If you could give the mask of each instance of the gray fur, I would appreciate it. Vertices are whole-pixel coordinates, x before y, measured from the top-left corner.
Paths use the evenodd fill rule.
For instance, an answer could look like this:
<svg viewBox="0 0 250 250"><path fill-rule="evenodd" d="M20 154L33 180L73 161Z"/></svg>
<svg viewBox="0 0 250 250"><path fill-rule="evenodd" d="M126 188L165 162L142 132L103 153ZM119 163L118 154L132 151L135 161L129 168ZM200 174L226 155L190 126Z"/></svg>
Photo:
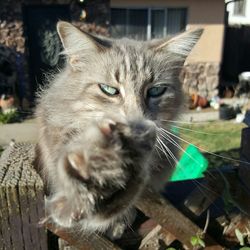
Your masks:
<svg viewBox="0 0 250 250"><path fill-rule="evenodd" d="M162 119L173 120L179 113L183 99L182 88L178 78L182 66L186 57L200 36L201 31L187 32L169 41L161 40L145 42L126 39L116 40L100 38L96 38L80 31L70 24L65 22L58 22L58 32L65 49L64 53L68 61L64 69L53 78L48 88L42 91L38 100L37 115L40 139L38 144L39 160L50 191L50 195L47 202L49 216L61 226L70 227L76 224L81 228L89 232L107 230L115 221L127 216L133 205L143 190L147 186L157 189L161 188L172 173L173 169L163 153L156 154L156 146L157 128L163 126ZM167 91L161 96L157 98L148 98L147 89L158 84L168 85ZM111 97L106 95L98 88L100 83L107 84L120 90L120 95ZM173 146L168 145L172 152L176 151Z"/></svg>

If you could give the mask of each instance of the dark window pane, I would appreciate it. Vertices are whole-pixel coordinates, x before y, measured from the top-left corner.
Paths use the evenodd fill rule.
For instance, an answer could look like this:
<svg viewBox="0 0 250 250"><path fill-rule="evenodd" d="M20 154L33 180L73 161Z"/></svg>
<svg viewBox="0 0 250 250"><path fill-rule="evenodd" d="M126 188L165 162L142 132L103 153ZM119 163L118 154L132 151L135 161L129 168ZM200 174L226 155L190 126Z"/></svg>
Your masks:
<svg viewBox="0 0 250 250"><path fill-rule="evenodd" d="M129 9L128 12L128 31L127 35L135 39L141 40L145 40L147 36L147 32L148 14L148 10L146 9Z"/></svg>
<svg viewBox="0 0 250 250"><path fill-rule="evenodd" d="M187 14L187 10L183 8L169 8L167 12L167 34L171 35L179 32L185 30L186 24Z"/></svg>
<svg viewBox="0 0 250 250"><path fill-rule="evenodd" d="M125 9L118 9L114 8L116 9L111 9L111 26L110 31L112 36L118 38L120 38L126 36L126 14L127 10Z"/></svg>
<svg viewBox="0 0 250 250"><path fill-rule="evenodd" d="M163 37L164 33L165 15L164 10L152 10L151 13L151 38L159 38Z"/></svg>

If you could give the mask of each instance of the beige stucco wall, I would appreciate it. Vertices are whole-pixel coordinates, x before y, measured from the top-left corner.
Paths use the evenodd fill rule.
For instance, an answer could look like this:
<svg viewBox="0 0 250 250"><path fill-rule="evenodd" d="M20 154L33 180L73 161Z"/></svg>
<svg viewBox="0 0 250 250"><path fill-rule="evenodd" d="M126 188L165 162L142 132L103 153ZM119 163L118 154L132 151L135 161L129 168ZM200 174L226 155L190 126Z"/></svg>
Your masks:
<svg viewBox="0 0 250 250"><path fill-rule="evenodd" d="M187 63L204 62L208 62L221 63L223 45L224 27L224 0L111 0L111 7L184 7L188 8L187 29L199 27L204 27L204 31L202 36L200 40L197 44L188 58Z"/></svg>

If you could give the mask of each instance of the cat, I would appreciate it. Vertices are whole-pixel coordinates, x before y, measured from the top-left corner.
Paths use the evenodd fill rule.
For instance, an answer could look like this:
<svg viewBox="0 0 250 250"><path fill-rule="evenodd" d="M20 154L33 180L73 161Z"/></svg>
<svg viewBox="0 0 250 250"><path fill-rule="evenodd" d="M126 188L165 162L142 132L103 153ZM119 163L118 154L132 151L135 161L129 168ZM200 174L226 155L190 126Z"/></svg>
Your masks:
<svg viewBox="0 0 250 250"><path fill-rule="evenodd" d="M37 155L49 193L46 204L48 217L60 226L70 228L77 226L87 232L104 232L110 229L117 221L129 218L131 209L146 187L159 190L164 186L174 169L174 162L168 157L177 154L175 146L164 138L170 136L162 133L161 128L168 129L163 121L175 119L180 112L184 97L179 79L179 75L186 58L202 33L201 29L185 32L173 38L147 41L137 41L125 38L116 40L109 38L97 37L81 31L69 23L61 21L57 23L57 30L64 49L63 53L67 59L65 67L51 79L50 85L39 93L36 114L39 127L39 141L37 145Z"/></svg>

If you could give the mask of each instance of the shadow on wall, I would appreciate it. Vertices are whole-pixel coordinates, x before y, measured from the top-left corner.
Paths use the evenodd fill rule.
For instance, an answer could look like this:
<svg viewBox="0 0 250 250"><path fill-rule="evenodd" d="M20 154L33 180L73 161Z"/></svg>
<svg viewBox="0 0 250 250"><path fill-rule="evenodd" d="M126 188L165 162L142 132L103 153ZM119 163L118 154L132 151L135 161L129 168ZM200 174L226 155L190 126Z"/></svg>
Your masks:
<svg viewBox="0 0 250 250"><path fill-rule="evenodd" d="M38 38L28 34L38 34L40 30L37 30L40 18L54 24L53 28L55 31L55 23L59 20L71 20L77 26L86 31L104 35L108 35L109 13L109 0L88 0L84 1L84 6L81 5L80 1L62 0L57 0L53 1L49 0L10 0L8 1L0 1L0 50L1 55L0 62L0 94L5 94L14 93L17 98L17 106L28 108L33 105L36 91L42 81L42 77L46 71L48 67L41 62L41 58L33 58L37 56L45 55L39 46L37 41L42 42ZM56 9L61 9L66 8L69 14L69 19L59 14ZM48 30L44 31L49 37L52 26L47 24ZM32 11L31 19L27 20L27 10ZM33 26L36 32L31 32ZM54 39L47 39L48 43ZM49 15L48 12L53 14Z"/></svg>
<svg viewBox="0 0 250 250"><path fill-rule="evenodd" d="M28 108L27 97L27 82L25 74L24 64L25 64L24 54L8 47L4 45L0 44L0 97L7 98L10 96L14 96L15 102L15 106L19 106L22 108Z"/></svg>

